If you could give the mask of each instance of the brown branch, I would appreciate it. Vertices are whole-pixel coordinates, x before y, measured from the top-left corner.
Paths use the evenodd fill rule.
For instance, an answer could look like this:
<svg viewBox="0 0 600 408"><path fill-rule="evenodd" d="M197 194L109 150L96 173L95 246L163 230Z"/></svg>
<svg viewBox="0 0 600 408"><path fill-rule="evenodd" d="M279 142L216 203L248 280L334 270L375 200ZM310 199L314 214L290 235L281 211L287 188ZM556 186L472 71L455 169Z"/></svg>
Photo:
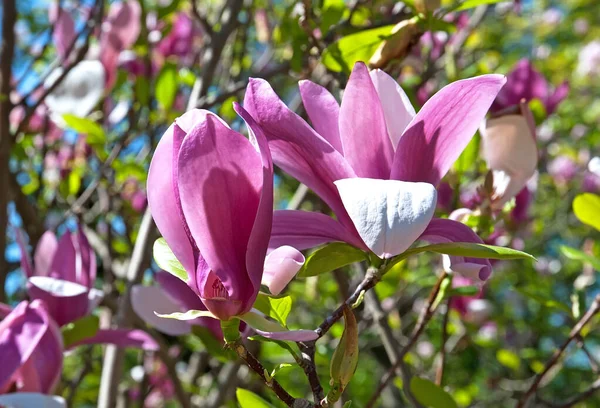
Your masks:
<svg viewBox="0 0 600 408"><path fill-rule="evenodd" d="M301 352L302 364L300 364L308 379L314 399L315 404L319 404L324 398L324 392L322 387L316 370L315 357L315 342L309 342L307 343L298 343Z"/></svg>
<svg viewBox="0 0 600 408"><path fill-rule="evenodd" d="M448 340L448 323L450 311L450 307L451 297L449 297L446 303L446 309L443 316L442 329L442 336L440 348L440 352L439 363L438 367L436 371L436 384L442 387L443 383L446 354L446 344Z"/></svg>
<svg viewBox="0 0 600 408"><path fill-rule="evenodd" d="M537 375L531 385L516 405L516 408L524 408L527 404L528 400L535 394L541 382L545 376L559 360L570 343L578 337L583 329L600 310L600 295L597 295L592 304L588 310L575 325L570 332L567 339L558 350L557 349L551 358L546 364L542 372Z"/></svg>
<svg viewBox="0 0 600 408"><path fill-rule="evenodd" d="M17 13L15 0L5 0L3 4L2 17L2 42L0 50L0 302L4 302L5 296L3 288L9 269L7 261L4 255L7 237L6 231L8 224L8 193L10 189L9 171L9 163L12 140L9 116L13 106L10 101L12 70L12 66L15 44L15 34L14 29L17 18Z"/></svg>
<svg viewBox="0 0 600 408"><path fill-rule="evenodd" d="M245 346L240 339L229 345L246 364L250 369L259 375L267 387L273 390L279 399L285 403L289 407L294 407L296 399L289 394L274 378L267 378L267 373L265 368L255 356L249 352L249 351Z"/></svg>
<svg viewBox="0 0 600 408"><path fill-rule="evenodd" d="M377 389L366 406L369 407L374 407L380 395L395 376L396 371L400 368L403 363L403 359L417 341L424 331L424 330L434 314L436 309L435 301L440 291L443 281L447 277L447 273L443 272L438 279L435 285L429 295L425 308L423 308L407 344L402 349L399 354L398 359L383 377Z"/></svg>

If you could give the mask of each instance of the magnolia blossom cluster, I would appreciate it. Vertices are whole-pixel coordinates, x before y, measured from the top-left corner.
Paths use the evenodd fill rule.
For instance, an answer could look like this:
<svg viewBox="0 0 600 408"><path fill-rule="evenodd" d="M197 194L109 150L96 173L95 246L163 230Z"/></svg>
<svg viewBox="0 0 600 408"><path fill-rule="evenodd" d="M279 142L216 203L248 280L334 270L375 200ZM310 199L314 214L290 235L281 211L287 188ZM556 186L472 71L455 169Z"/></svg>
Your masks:
<svg viewBox="0 0 600 408"><path fill-rule="evenodd" d="M469 227L455 220L434 217L437 200L437 186L470 141L506 80L502 75L486 75L449 84L432 97L417 113L404 92L394 79L379 69L370 71L360 62L355 65L340 103L324 88L309 81L299 82L300 93L312 126L285 105L265 80L250 78L243 105L234 104L234 109L247 125L249 139L232 129L221 119L210 111L193 110L178 118L162 137L151 163L147 185L149 206L158 228L182 269L157 274L158 287L135 287L133 303L136 311L150 324L170 334L187 333L193 325L205 325L220 339L218 321L242 320L247 323L244 334L254 332L270 338L303 341L318 338L313 330L288 330L265 319L253 307L263 285L274 295L279 294L294 277L305 260L299 251L331 242L344 242L384 261L403 253L417 240L435 243L460 242L483 242ZM314 191L333 211L335 218L322 213L285 210L273 211L273 163ZM488 259L451 256L444 261L449 269L482 284L491 275L491 265ZM161 320L157 315L176 318Z"/></svg>

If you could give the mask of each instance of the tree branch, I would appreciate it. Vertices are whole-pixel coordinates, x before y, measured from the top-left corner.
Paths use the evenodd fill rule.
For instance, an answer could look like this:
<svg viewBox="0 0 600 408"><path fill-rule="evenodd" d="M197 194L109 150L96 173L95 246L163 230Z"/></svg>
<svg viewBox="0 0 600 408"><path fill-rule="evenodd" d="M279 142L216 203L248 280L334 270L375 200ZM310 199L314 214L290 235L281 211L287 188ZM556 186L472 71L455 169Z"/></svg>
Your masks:
<svg viewBox="0 0 600 408"><path fill-rule="evenodd" d="M581 318L572 329L566 341L562 345L553 355L544 368L543 371L538 374L531 385L516 405L516 408L524 408L531 396L535 394L540 384L544 377L559 360L570 343L578 337L583 329L589 322L600 310L600 295L597 295L589 309Z"/></svg>

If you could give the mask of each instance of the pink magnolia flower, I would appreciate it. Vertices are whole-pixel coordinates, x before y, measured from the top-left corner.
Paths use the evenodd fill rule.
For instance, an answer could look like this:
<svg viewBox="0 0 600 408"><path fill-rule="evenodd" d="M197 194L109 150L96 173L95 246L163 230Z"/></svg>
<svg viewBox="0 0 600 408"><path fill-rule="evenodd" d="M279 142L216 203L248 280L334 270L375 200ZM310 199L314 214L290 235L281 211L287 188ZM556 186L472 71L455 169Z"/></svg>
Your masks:
<svg viewBox="0 0 600 408"><path fill-rule="evenodd" d="M69 49L76 39L75 23L70 13L61 8L60 3L52 2L49 8L49 22L54 26L52 37L54 43L56 47L57 52L62 59L67 59Z"/></svg>
<svg viewBox="0 0 600 408"><path fill-rule="evenodd" d="M168 35L163 38L158 45L157 49L164 57L175 56L183 58L194 53L194 38L199 34L199 30L195 27L193 19L185 12L179 12L176 17L171 30Z"/></svg>
<svg viewBox="0 0 600 408"><path fill-rule="evenodd" d="M148 202L157 226L169 246L188 274L187 284L212 314L223 321L249 313L259 292L264 270L272 263L278 266L277 280L290 281L290 264L295 267L292 276L298 271L302 263L282 262L280 255L288 249L280 247L266 257L273 216L273 167L266 139L261 129L241 106L236 104L234 108L245 121L250 132L250 140L229 128L220 118L206 110L193 110L178 118L161 139L151 162L148 177ZM281 332L273 336L303 336L306 332ZM295 257L304 260L301 254L294 250Z"/></svg>
<svg viewBox="0 0 600 408"><path fill-rule="evenodd" d="M445 87L430 99L417 114L399 85L383 71L376 70L369 73L364 63L357 63L351 75L340 106L326 89L309 81L300 81L300 93L315 130L285 106L265 80L251 79L246 94L244 106L264 130L276 164L316 192L335 213L337 220L323 214L300 211L275 211L271 247L287 244L302 249L333 241L342 241L362 249L372 251L382 259L402 253L419 239L435 242L483 242L470 228L453 220L432 218L436 203L436 187L469 142L505 80L501 75L488 75L455 82ZM465 267L460 271L484 280L491 274L489 260L456 258L452 261Z"/></svg>
<svg viewBox="0 0 600 408"><path fill-rule="evenodd" d="M52 231L48 231L42 235L34 254L33 263L29 256L25 243L19 230L17 234L17 241L21 249L21 266L28 279L27 286L28 293L31 299L44 301L44 307L52 319L59 327L75 321L91 314L103 298L103 292L94 288L96 273L96 261L94 252L82 230L78 229L75 233L66 233L58 240ZM82 344L93 344L108 343L126 347L138 347L154 351L158 347L155 341L147 334L141 330L119 329L98 329L94 336L82 340L74 344L69 345L69 349Z"/></svg>
<svg viewBox="0 0 600 408"><path fill-rule="evenodd" d="M63 363L63 342L60 330L47 311L42 301L36 300L30 303L25 300L15 307L0 323L0 360L2 364L0 371L0 394L11 392L33 392L45 394L51 394L59 382Z"/></svg>
<svg viewBox="0 0 600 408"><path fill-rule="evenodd" d="M523 99L528 102L534 99L538 99L544 104L547 115L553 113L557 107L566 97L569 91L569 84L565 81L553 91L544 76L538 71L534 67L528 59L524 58L519 61L513 70L507 76L507 83L499 93L490 110L492 112L498 112L514 106L518 106Z"/></svg>

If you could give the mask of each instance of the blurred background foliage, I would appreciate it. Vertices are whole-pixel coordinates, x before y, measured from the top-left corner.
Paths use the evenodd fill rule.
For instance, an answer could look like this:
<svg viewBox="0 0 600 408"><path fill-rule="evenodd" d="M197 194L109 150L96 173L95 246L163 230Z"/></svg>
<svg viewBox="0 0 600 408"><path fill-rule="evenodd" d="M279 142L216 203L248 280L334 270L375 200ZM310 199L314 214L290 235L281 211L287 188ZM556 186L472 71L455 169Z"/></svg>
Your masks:
<svg viewBox="0 0 600 408"><path fill-rule="evenodd" d="M58 125L40 102L39 115L27 111L35 105L49 71L60 65L48 18L49 0L17 1L16 44L13 64L13 136L9 164L11 180L8 238L5 255L9 273L3 277L7 303L23 300L25 284L14 230L23 227L32 247L46 228L61 233L83 223L99 258L98 286L113 300L126 289L125 272L145 207L145 183L152 151L169 124L186 110L190 96L198 107L214 110L237 130L242 126L232 108L232 101L241 102L248 77L265 77L290 107L305 117L296 82L309 78L339 95L354 60L370 58L394 25L415 16L416 5L410 2L329 0L297 2L287 0L168 2L142 0L142 32L129 50L122 50L115 84L85 119L73 117ZM533 195L526 216L515 222L506 214L478 231L494 243L523 250L537 257L537 262L515 261L494 263L494 274L484 289L485 315L474 317L443 305L405 361L417 376L434 379L447 315L445 388L460 407L509 407L567 337L570 329L600 291L597 277L600 254L600 232L578 220L572 209L573 198L584 191L600 193L600 183L587 165L600 151L600 6L596 0L525 0L513 2L471 2L476 6L442 19L428 15L423 29L402 52L383 65L398 80L417 108L445 83L485 73L509 73L518 61L526 57L554 88L568 80L570 92L554 113L548 114L538 100L530 103L537 121L538 172L527 186ZM185 386L198 406L208 406L218 392L226 394L220 405L236 407L235 386L254 391L275 406L282 404L249 372L226 356L209 358L205 351L220 347L193 335L181 338L168 338ZM440 257L425 255L406 261L376 287L393 330L407 338L440 268ZM582 339L572 344L541 386L536 406L558 406L589 387L599 377L600 335L596 317ZM362 278L356 268L346 267L329 274L294 281L287 290L294 300L289 324L294 327L316 327ZM390 364L368 313L359 313L360 353L359 367L343 398L357 407L365 406ZM96 406L102 366L102 347L85 347L67 356L60 392L71 399L72 406ZM134 405L145 394L147 406L179 406L170 391L152 379L154 357L138 351L127 351L119 396ZM469 197L484 181L487 167L478 153L478 134L447 179L452 198L437 210L442 217L468 204ZM298 189L298 182L276 170L276 207L292 205L305 210L329 211L315 194ZM328 384L329 362L344 327L339 322L317 347L316 363L323 384ZM276 377L294 396L304 396L309 388L301 368L284 366ZM255 343L257 352L267 369L292 361L288 352L273 343ZM60 6L75 16L77 30L86 26L86 13L98 5L107 10L109 2L63 0ZM399 379L383 393L382 407L401 406L402 383ZM182 17L193 27L180 46L165 43L182 23ZM143 282L150 283L157 268L148 251ZM99 47L100 25L92 28L90 48ZM575 406L600 407L600 393ZM17 108L29 113L29 123L21 123ZM225 14L234 9L231 27ZM441 7L452 8L456 4L444 0ZM245 408L261 403L240 401ZM135 372L144 365L146 376Z"/></svg>

